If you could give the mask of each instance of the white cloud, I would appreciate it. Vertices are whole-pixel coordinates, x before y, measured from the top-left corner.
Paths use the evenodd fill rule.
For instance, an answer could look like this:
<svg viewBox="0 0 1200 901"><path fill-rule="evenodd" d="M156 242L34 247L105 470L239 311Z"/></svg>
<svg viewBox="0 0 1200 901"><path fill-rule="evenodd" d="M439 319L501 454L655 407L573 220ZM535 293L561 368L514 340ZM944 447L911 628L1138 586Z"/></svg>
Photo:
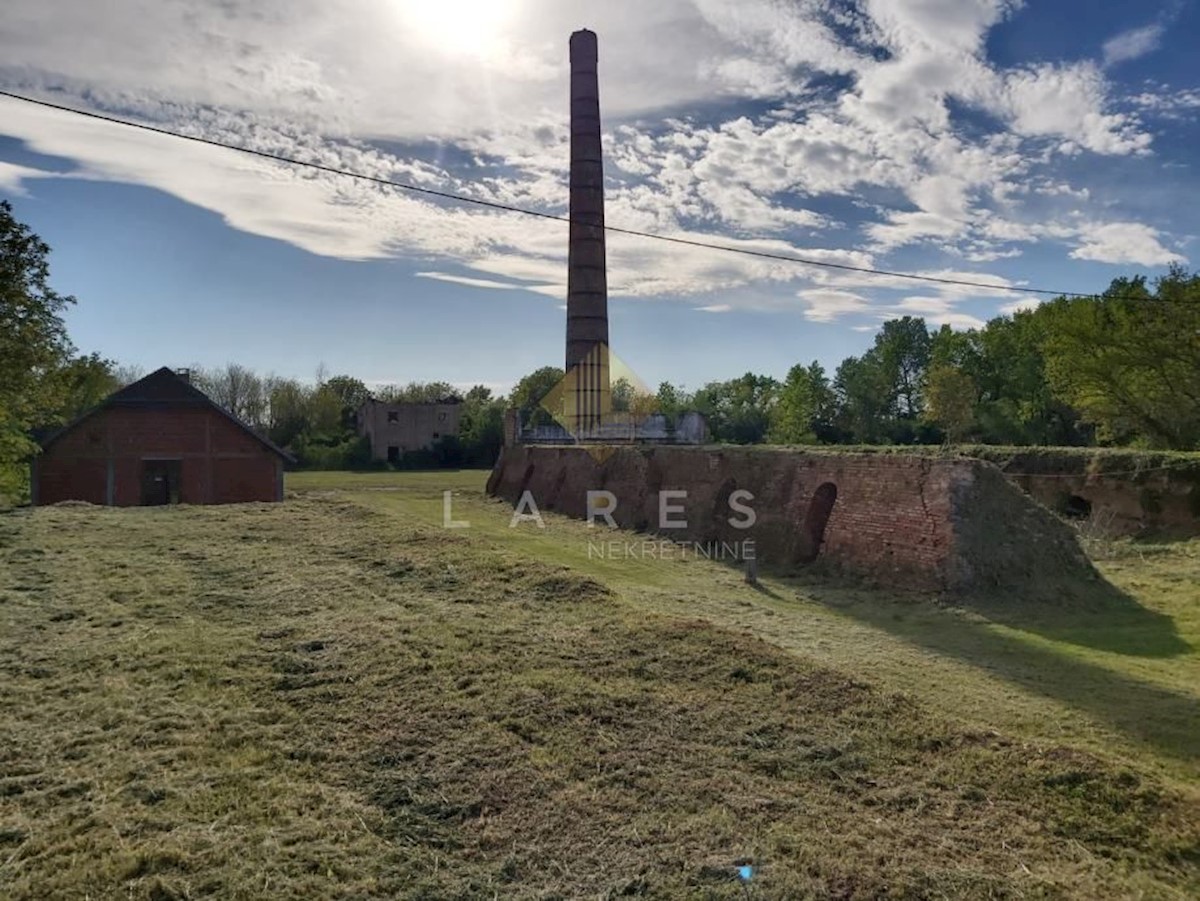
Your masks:
<svg viewBox="0 0 1200 901"><path fill-rule="evenodd" d="M1165 30L1162 24L1156 23L1125 31L1106 41L1103 46L1104 65L1111 65L1143 56L1158 48Z"/></svg>
<svg viewBox="0 0 1200 901"><path fill-rule="evenodd" d="M911 296L901 300L893 310L900 315L912 315L924 318L926 322L935 325L949 325L953 328L961 329L982 327L986 322L978 317L955 309L955 300L946 297L930 296Z"/></svg>
<svg viewBox="0 0 1200 901"><path fill-rule="evenodd" d="M734 308L729 304L716 304L697 307L693 308L697 311L709 313L724 313L729 312Z"/></svg>
<svg viewBox="0 0 1200 901"><path fill-rule="evenodd" d="M1100 71L1090 62L1063 66L1044 64L1008 73L1005 78L1001 103L1011 116L1013 128L1020 134L1030 136L1063 137L1095 153L1121 155L1147 150L1152 137L1139 128L1136 121L1123 114L1106 112L1108 85Z"/></svg>
<svg viewBox="0 0 1200 901"><path fill-rule="evenodd" d="M1116 222L1083 227L1080 232L1083 243L1070 254L1072 258L1119 264L1137 264L1149 266L1157 266L1177 262L1187 262L1186 258L1163 247L1157 230L1143 224L1131 222Z"/></svg>
<svg viewBox="0 0 1200 901"><path fill-rule="evenodd" d="M426 278L439 281L486 289L509 290L526 288L526 286L507 282L501 282L493 280L468 277L433 271L415 272L416 277Z"/></svg>
<svg viewBox="0 0 1200 901"><path fill-rule="evenodd" d="M999 312L1005 315L1011 315L1017 312L1031 310L1036 308L1045 300L1035 297L1028 297L1028 296L1001 306Z"/></svg>
<svg viewBox="0 0 1200 901"><path fill-rule="evenodd" d="M861 295L846 291L827 289L806 289L796 293L806 305L804 316L809 320L827 323L848 314L865 312L871 309L871 302Z"/></svg>
<svg viewBox="0 0 1200 901"><path fill-rule="evenodd" d="M981 264L1015 256L1014 244L1077 239L1079 222L1021 213L1034 196L1094 202L1056 168L1091 153L1122 155L1147 151L1152 141L1134 114L1114 106L1113 86L1093 63L1045 63L1014 69L998 68L985 55L989 28L1021 11L1017 0L866 0L854 6L818 0L662 0L651 5L637 0L510 0L468 20L460 0L227 0L211 5L178 0L75 4L69 19L42 0L10 0L0 23L0 82L208 137L492 201L563 213L566 199L566 35L585 20L600 33L601 87L609 156L608 223L686 238L717 239L722 244L870 267L880 254L913 244ZM54 175L147 185L214 212L235 228L343 259L417 258L424 276L482 288L526 290L565 297L565 229L562 224L456 205L0 101L0 133L23 139L35 151L77 161L75 170ZM798 287L807 317L825 322L910 283L613 235L609 247L611 292L632 298L723 293L721 306L741 307L782 285L788 301ZM829 197L861 203L869 219L851 231L818 210ZM1139 226L1130 262L1175 259L1150 226ZM1189 95L1158 86L1131 101L1140 110L1183 109ZM769 98L773 112L753 117L712 107L713 98ZM0 162L0 186L11 192L48 173ZM991 115L988 133L967 130L950 112L956 104ZM1074 250L1073 257L1113 256L1115 244L1096 231ZM939 297L1008 296L1003 278L991 289L933 288ZM844 250L805 248L836 241Z"/></svg>
<svg viewBox="0 0 1200 901"><path fill-rule="evenodd" d="M53 174L45 171L9 163L0 160L0 188L11 194L20 195L25 193L22 183L27 180L49 177L53 177Z"/></svg>
<svg viewBox="0 0 1200 901"><path fill-rule="evenodd" d="M1200 108L1200 88L1174 90L1169 85L1160 85L1129 98L1129 102L1144 114L1149 114L1166 119L1177 119L1194 115L1193 111Z"/></svg>

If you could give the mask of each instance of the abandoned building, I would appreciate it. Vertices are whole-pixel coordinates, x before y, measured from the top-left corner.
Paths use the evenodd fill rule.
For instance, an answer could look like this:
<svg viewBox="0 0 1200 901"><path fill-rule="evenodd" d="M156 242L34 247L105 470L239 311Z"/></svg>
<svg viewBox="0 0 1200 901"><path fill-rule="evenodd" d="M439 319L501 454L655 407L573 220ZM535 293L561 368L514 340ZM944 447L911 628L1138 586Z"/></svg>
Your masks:
<svg viewBox="0 0 1200 901"><path fill-rule="evenodd" d="M1061 585L1090 586L1100 580L1070 527L1021 491L988 461L962 458L708 446L702 420L670 423L654 415L635 425L613 420L608 329L596 34L582 30L571 35L570 217L565 377L560 384L555 427L524 424L515 410L506 414L504 447L487 484L487 493L516 505L518 513L530 506L594 521L597 496L604 496L609 527L661 534L666 541L737 547L740 558L783 568L813 565L892 586L942 592L987 594L997 589L1060 602L1072 591ZM753 514L745 519L729 516L731 510Z"/></svg>
<svg viewBox="0 0 1200 901"><path fill-rule="evenodd" d="M121 389L65 427L40 441L41 452L32 462L32 503L42 505L74 500L113 506L162 505L178 503L213 504L283 500L283 465L292 458L191 385L187 375L164 367Z"/></svg>
<svg viewBox="0 0 1200 901"><path fill-rule="evenodd" d="M766 565L785 568L821 562L823 568L893 586L952 592L1019 591L1032 598L1059 591L1063 582L1092 587L1099 578L1080 547L1072 528L1014 486L993 464L976 459L770 448L658 446L611 446L599 455L584 447L518 445L505 447L487 485L488 493L518 505L524 496L541 510L588 518L589 492L611 494L614 526L660 534L671 540L706 544L754 541L755 557ZM755 512L748 522L738 522L731 499ZM665 527L661 515L665 505L674 505L679 521Z"/></svg>
<svg viewBox="0 0 1200 901"><path fill-rule="evenodd" d="M357 427L360 434L369 440L372 460L396 463L408 452L432 449L440 439L459 436L461 399L451 396L432 403L414 403L390 404L370 399L357 410Z"/></svg>

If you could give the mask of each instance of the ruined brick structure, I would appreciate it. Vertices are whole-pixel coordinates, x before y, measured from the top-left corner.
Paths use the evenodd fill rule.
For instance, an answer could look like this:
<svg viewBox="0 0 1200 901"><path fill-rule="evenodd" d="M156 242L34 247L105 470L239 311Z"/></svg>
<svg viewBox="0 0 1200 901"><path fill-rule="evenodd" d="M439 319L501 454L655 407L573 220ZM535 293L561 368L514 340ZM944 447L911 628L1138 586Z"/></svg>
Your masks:
<svg viewBox="0 0 1200 901"><path fill-rule="evenodd" d="M1011 481L1046 507L1070 519L1087 520L1097 535L1184 537L1200 535L1200 458L1135 451L1103 451L1090 456L1085 452L1067 452L988 449L990 456Z"/></svg>
<svg viewBox="0 0 1200 901"><path fill-rule="evenodd" d="M1069 527L1022 493L990 463L974 459L723 447L611 447L594 456L587 447L507 446L488 483L488 493L516 503L528 489L539 509L585 517L588 490L608 490L618 499L614 519L620 527L659 532L660 491L687 491L687 498L670 501L683 507L686 528L660 531L676 540L734 543L753 538L757 557L764 565L801 565L819 560L827 567L883 583L932 590L1041 590L1047 574L1098 578ZM739 490L750 491L757 522L744 531L731 526L730 495Z"/></svg>

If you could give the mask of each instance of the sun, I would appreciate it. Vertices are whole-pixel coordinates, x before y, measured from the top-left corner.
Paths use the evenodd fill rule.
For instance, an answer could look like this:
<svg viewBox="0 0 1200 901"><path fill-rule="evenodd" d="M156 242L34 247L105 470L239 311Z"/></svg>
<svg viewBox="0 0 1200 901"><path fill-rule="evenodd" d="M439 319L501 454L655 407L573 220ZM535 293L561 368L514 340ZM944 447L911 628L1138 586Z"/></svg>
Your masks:
<svg viewBox="0 0 1200 901"><path fill-rule="evenodd" d="M498 34L514 13L519 0L398 0L405 25L410 28L425 42L439 50L450 53L479 55L497 38Z"/></svg>

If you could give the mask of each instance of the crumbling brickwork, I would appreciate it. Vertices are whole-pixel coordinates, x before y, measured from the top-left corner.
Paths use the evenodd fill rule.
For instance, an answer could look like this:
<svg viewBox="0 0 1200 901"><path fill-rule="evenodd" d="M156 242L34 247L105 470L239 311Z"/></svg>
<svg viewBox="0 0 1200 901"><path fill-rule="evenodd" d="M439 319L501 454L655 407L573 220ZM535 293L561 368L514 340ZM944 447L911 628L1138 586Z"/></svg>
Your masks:
<svg viewBox="0 0 1200 901"><path fill-rule="evenodd" d="M885 583L925 589L1026 588L1037 584L1040 569L1074 572L1089 580L1096 577L1069 527L1008 482L992 464L973 459L722 447L621 447L603 448L515 446L506 448L489 481L488 492L516 503L527 490L539 508L583 518L587 512L588 490L607 490L617 498L614 520L621 527L660 533L679 540L733 543L753 538L758 559L765 565L800 565L820 559L829 567ZM686 529L660 529L661 492L686 491L686 498L668 495L669 503L681 506ZM749 491L756 521L750 529L737 529L729 520L746 521L729 505L732 494Z"/></svg>

